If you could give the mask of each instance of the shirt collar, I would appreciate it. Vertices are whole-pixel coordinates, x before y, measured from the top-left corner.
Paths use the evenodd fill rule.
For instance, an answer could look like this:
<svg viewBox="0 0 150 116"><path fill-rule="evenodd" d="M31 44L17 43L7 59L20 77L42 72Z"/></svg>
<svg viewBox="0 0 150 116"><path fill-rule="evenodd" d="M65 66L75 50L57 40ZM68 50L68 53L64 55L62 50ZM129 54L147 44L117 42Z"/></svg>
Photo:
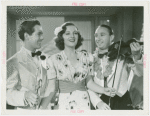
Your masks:
<svg viewBox="0 0 150 116"><path fill-rule="evenodd" d="M99 50L99 54L103 54L109 51L107 50L109 49L104 49L106 50Z"/></svg>
<svg viewBox="0 0 150 116"><path fill-rule="evenodd" d="M32 51L31 51L27 49L23 46L23 48L27 53L28 54L31 56L32 56Z"/></svg>

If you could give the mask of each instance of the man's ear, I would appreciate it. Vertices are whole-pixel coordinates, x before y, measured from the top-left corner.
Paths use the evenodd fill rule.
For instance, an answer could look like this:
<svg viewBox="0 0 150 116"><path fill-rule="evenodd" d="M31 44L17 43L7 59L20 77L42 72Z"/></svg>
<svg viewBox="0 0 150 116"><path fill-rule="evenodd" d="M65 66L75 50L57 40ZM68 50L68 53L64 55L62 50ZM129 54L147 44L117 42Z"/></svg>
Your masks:
<svg viewBox="0 0 150 116"><path fill-rule="evenodd" d="M24 38L25 40L29 40L29 34L25 32L24 34Z"/></svg>
<svg viewBox="0 0 150 116"><path fill-rule="evenodd" d="M112 43L114 39L114 35L111 35L110 38L110 43Z"/></svg>

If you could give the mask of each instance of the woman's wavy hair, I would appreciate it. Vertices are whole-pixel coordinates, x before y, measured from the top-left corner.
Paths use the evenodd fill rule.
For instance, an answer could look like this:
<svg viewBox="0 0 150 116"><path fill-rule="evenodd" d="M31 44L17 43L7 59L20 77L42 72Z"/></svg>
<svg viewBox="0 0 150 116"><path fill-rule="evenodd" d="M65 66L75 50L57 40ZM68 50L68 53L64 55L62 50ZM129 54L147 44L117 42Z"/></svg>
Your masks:
<svg viewBox="0 0 150 116"><path fill-rule="evenodd" d="M64 41L63 34L66 32L67 26L74 26L78 29L73 23L67 22L62 25L62 29L55 38L56 46L57 46L59 50L64 50L65 46L64 45ZM83 40L83 38L82 38L80 33L78 31L78 41L76 47L75 45L75 49L79 48L82 44Z"/></svg>

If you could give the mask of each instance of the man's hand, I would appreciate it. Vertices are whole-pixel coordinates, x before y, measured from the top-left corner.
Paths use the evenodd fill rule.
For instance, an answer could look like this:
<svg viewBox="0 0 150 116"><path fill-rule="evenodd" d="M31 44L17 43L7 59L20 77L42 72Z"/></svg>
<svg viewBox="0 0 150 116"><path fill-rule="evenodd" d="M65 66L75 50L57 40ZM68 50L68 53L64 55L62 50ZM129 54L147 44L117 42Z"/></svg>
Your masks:
<svg viewBox="0 0 150 116"><path fill-rule="evenodd" d="M98 110L111 110L111 109L107 104L102 101L101 101L97 104Z"/></svg>
<svg viewBox="0 0 150 116"><path fill-rule="evenodd" d="M114 97L116 93L116 90L113 88L104 88L104 94L108 96Z"/></svg>
<svg viewBox="0 0 150 116"><path fill-rule="evenodd" d="M131 50L133 57L134 55L135 60L140 60L142 55L141 52L141 48L140 44L136 42L132 42L130 45Z"/></svg>
<svg viewBox="0 0 150 116"><path fill-rule="evenodd" d="M25 94L25 98L29 103L31 105L35 105L39 104L40 98L39 96L31 91L26 91Z"/></svg>

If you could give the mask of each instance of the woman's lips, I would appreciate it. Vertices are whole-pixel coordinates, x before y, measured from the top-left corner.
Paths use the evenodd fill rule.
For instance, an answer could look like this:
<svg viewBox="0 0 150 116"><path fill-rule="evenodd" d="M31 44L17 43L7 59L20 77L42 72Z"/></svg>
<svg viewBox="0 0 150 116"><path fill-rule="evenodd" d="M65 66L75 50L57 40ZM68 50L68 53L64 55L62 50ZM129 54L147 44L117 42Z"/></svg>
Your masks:
<svg viewBox="0 0 150 116"><path fill-rule="evenodd" d="M68 41L72 42L75 42L75 39L71 39Z"/></svg>

